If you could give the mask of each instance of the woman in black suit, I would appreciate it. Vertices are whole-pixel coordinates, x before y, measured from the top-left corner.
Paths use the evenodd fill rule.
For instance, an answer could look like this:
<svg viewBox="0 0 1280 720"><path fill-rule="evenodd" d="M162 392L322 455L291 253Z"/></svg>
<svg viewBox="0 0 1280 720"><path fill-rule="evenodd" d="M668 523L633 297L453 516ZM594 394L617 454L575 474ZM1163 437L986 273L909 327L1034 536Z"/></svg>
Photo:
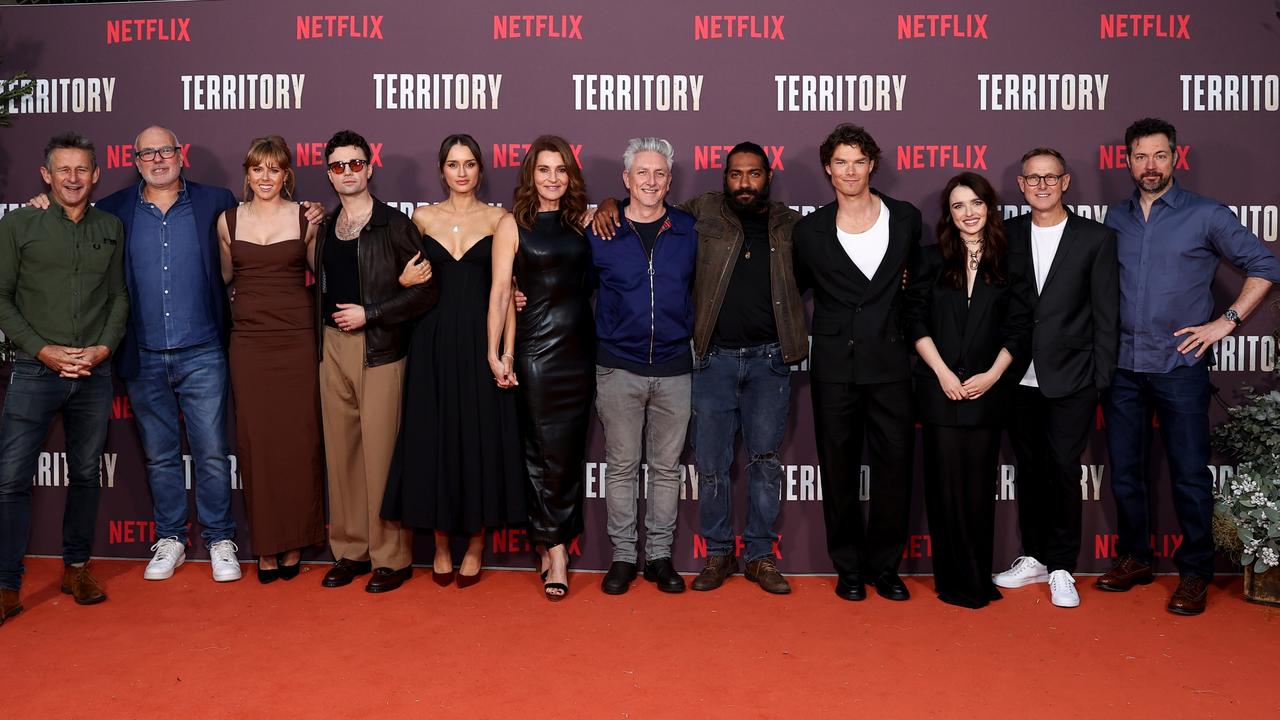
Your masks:
<svg viewBox="0 0 1280 720"><path fill-rule="evenodd" d="M1004 374L1016 357L1026 354L1030 332L1029 288L1026 277L1010 275L1007 260L1007 245L994 189L983 176L966 172L951 178L941 194L941 217L937 227L938 245L924 248L916 277L928 286L926 298L908 313L911 334L920 360L914 372L917 416L923 425L926 506L932 539L935 589L942 601L976 609L1001 596L991 580L998 453L1001 433L1016 378Z"/></svg>

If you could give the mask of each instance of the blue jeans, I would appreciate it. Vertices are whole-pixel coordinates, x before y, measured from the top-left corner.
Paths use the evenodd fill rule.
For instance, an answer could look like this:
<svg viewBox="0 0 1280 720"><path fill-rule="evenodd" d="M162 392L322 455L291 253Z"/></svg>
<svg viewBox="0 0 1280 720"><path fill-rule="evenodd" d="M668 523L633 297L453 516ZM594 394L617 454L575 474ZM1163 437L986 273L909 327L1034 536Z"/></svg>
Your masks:
<svg viewBox="0 0 1280 720"><path fill-rule="evenodd" d="M174 537L185 543L187 538L188 501L179 420L181 414L194 463L198 519L203 528L201 536L206 545L235 536L235 524L230 511L231 481L227 434L227 400L228 372L225 351L217 342L198 346L165 351L139 350L139 376L126 382L142 445L149 484L152 491L157 538Z"/></svg>
<svg viewBox="0 0 1280 720"><path fill-rule="evenodd" d="M113 395L109 361L96 366L87 378L65 379L39 361L21 355L15 360L0 422L0 588L19 590L31 526L31 498L38 457L56 415L62 413L67 461L67 491L63 516L63 555L65 564L82 563L89 559L96 519L101 477L101 459L106 439Z"/></svg>
<svg viewBox="0 0 1280 720"><path fill-rule="evenodd" d="M779 514L782 471L778 450L784 436L789 408L791 368L783 361L780 345L776 344L736 349L710 347L707 356L694 366L692 393L693 415L692 441L699 478L699 522L709 555L731 555L735 552L730 469L733 461L736 435L741 428L748 459L747 473L749 498L744 538L747 562L771 555L778 537L773 528Z"/></svg>
<svg viewBox="0 0 1280 720"><path fill-rule="evenodd" d="M1151 414L1154 409L1168 460L1173 503L1184 538L1173 558L1182 575L1212 578L1214 549L1210 527L1214 505L1212 477L1207 466L1210 458L1208 410L1210 390L1207 364L1202 364L1178 368L1168 373L1143 373L1119 369L1105 399L1104 412L1113 475L1111 485L1117 508L1119 538L1117 552L1150 564L1155 560L1151 542L1151 501L1148 493L1147 458L1151 435Z"/></svg>

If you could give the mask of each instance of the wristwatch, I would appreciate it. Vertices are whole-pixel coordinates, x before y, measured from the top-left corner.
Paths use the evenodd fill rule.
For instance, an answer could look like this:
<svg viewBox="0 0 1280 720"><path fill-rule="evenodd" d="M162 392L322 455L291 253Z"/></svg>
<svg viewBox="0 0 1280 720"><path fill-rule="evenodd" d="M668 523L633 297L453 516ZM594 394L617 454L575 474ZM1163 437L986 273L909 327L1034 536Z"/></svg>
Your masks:
<svg viewBox="0 0 1280 720"><path fill-rule="evenodd" d="M1229 308L1225 312L1223 316L1226 319L1234 323L1237 328L1241 326L1243 322L1242 318L1235 309Z"/></svg>

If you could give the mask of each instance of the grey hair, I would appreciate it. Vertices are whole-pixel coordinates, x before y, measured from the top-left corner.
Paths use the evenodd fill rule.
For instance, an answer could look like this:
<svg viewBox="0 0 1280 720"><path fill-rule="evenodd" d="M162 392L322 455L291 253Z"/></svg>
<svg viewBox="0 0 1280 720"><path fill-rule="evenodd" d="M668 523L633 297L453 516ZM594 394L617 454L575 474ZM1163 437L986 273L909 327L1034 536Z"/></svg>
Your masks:
<svg viewBox="0 0 1280 720"><path fill-rule="evenodd" d="M46 167L52 172L52 155L56 150L65 149L83 150L89 154L91 162L90 169L97 169L95 145L84 136L74 132L66 132L51 138L45 147Z"/></svg>
<svg viewBox="0 0 1280 720"><path fill-rule="evenodd" d="M674 149L670 142L665 139L653 137L630 138L623 155L624 172L629 171L636 155L641 152L655 152L665 157L670 170L674 165Z"/></svg>

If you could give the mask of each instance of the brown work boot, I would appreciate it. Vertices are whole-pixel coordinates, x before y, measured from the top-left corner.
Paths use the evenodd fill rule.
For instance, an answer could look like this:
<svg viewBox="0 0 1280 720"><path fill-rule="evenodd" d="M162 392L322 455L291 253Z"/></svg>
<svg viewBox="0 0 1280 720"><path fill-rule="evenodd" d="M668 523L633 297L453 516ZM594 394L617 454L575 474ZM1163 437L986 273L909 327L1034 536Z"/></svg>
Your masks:
<svg viewBox="0 0 1280 720"><path fill-rule="evenodd" d="M62 592L73 596L76 603L82 605L96 604L106 600L107 596L97 581L90 573L88 561L80 567L69 565L65 566L64 574L61 586Z"/></svg>
<svg viewBox="0 0 1280 720"><path fill-rule="evenodd" d="M1135 585L1145 585L1153 582L1153 572L1151 566L1140 561L1131 556L1126 555L1117 562L1110 571L1099 577L1095 582L1095 586L1100 590L1116 592L1124 592L1129 590Z"/></svg>
<svg viewBox="0 0 1280 720"><path fill-rule="evenodd" d="M1177 588L1171 597L1167 607L1168 611L1182 615L1197 615L1203 613L1206 607L1207 599L1208 579L1197 576L1182 576Z"/></svg>
<svg viewBox="0 0 1280 720"><path fill-rule="evenodd" d="M704 568L691 584L692 589L696 591L709 591L719 588L729 576L737 572L738 567L736 557L732 555L707 555Z"/></svg>
<svg viewBox="0 0 1280 720"><path fill-rule="evenodd" d="M765 591L774 594L787 594L791 592L791 588L789 584L777 568L775 559L773 555L767 555L756 560L748 562L745 575L748 580L758 583Z"/></svg>
<svg viewBox="0 0 1280 720"><path fill-rule="evenodd" d="M18 590L4 589L0 588L0 626L7 619L19 614L23 609Z"/></svg>

